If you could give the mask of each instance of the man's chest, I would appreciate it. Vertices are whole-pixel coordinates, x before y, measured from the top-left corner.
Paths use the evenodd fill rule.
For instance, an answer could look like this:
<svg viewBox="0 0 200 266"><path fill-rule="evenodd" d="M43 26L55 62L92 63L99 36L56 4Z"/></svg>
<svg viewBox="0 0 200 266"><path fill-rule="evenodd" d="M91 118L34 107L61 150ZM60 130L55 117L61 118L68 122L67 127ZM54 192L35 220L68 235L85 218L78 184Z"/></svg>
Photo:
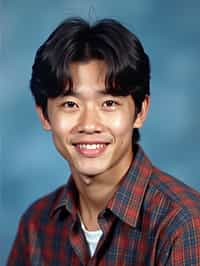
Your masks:
<svg viewBox="0 0 200 266"><path fill-rule="evenodd" d="M42 266L58 266L71 265L75 266L84 265L92 266L99 265L110 265L114 266L131 265L150 265L154 259L154 251L156 244L153 240L153 238L147 231L146 233L137 229L121 223L113 223L103 234L97 245L95 252L91 259L89 248L84 234L81 227L77 224L64 223L61 225L47 225L34 232L30 233L28 246L29 262L31 266L41 265Z"/></svg>

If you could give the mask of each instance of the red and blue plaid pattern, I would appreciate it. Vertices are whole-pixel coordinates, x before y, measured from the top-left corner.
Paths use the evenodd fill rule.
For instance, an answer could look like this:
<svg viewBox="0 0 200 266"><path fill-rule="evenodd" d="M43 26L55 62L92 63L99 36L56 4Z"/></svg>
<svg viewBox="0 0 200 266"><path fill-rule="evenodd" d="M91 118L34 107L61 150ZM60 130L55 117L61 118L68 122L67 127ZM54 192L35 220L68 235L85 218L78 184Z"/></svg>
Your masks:
<svg viewBox="0 0 200 266"><path fill-rule="evenodd" d="M153 166L139 146L134 161L128 173L122 180L118 190L108 204L106 209L99 214L99 224L103 233L93 257L90 257L89 249L82 231L78 214L78 193L71 177L66 186L61 187L52 193L34 203L21 218L17 235L8 260L7 266L64 266L68 265L77 266L81 265L120 266L126 265L149 266L175 265L180 266L200 266L200 194L176 179L162 172Z"/></svg>

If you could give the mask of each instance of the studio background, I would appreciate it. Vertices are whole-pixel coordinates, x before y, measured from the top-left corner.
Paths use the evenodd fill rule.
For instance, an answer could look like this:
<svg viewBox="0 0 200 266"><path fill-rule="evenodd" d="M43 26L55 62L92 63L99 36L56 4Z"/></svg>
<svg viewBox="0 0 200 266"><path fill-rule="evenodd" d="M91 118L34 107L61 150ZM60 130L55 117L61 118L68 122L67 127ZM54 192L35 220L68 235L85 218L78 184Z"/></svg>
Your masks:
<svg viewBox="0 0 200 266"><path fill-rule="evenodd" d="M200 107L199 103L200 95L200 1L192 0L147 1L143 0L112 1L106 0L84 1L78 0L36 1L14 0L1 0L0 5L0 135L0 201L0 265L4 265L15 236L20 216L30 204L39 197L53 190L60 185L66 182L69 174L69 169L66 163L56 151L52 143L51 134L43 131L38 119L34 110L34 103L29 90L29 84L32 63L37 49L57 25L65 18L72 16L81 16L91 21L106 17L110 17L119 20L139 37L151 59L152 72L151 87L151 109L146 123L141 132L142 136L141 144L155 165L200 191L200 172L199 168L200 160Z"/></svg>

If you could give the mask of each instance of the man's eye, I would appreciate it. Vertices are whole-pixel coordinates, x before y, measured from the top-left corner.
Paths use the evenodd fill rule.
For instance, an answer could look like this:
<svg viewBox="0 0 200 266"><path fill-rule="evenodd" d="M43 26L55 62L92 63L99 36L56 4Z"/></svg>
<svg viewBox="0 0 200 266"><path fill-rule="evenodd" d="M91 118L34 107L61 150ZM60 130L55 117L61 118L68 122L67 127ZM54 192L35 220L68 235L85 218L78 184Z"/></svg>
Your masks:
<svg viewBox="0 0 200 266"><path fill-rule="evenodd" d="M78 106L75 102L71 101L67 101L63 103L63 107L68 108L78 108Z"/></svg>
<svg viewBox="0 0 200 266"><path fill-rule="evenodd" d="M113 100L107 100L103 103L103 107L114 107L118 105L118 102L117 102Z"/></svg>

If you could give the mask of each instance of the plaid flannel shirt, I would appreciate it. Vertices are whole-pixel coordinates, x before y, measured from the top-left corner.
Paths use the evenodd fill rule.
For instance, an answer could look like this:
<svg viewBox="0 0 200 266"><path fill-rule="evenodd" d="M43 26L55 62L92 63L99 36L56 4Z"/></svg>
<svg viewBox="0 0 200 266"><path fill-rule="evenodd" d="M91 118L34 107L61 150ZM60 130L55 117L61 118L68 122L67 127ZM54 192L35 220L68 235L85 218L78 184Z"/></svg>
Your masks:
<svg viewBox="0 0 200 266"><path fill-rule="evenodd" d="M138 147L134 160L127 174L122 180L118 190L103 211L99 214L98 221L103 233L93 257L90 256L89 249L80 224L77 205L78 193L71 177L66 185L61 187L54 192L40 199L31 206L21 218L17 235L8 259L7 266L65 266L70 265L74 266L85 265L92 266L96 265L119 266L127 265L146 266L161 265L194 266L200 265L200 194L176 179L162 172L152 165L142 149Z"/></svg>

